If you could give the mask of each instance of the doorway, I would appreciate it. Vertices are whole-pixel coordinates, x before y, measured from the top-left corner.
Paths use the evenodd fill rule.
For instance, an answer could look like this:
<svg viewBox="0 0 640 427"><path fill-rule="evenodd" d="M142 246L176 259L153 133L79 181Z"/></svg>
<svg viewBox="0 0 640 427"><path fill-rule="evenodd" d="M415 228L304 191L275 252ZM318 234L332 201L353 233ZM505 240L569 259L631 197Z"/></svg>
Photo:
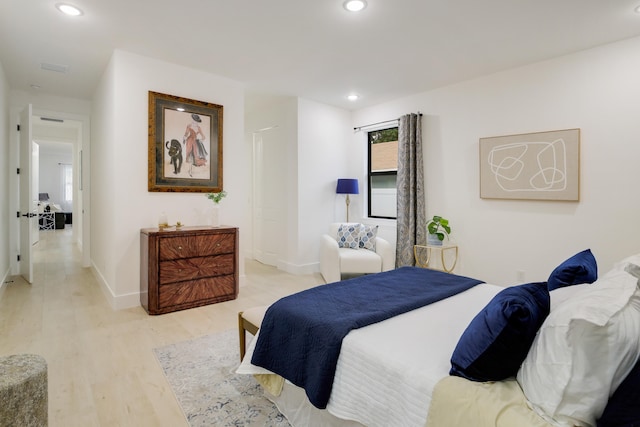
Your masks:
<svg viewBox="0 0 640 427"><path fill-rule="evenodd" d="M283 163L283 159L286 159L286 149L279 126L274 126L253 132L253 194L252 198L253 202L253 258L264 264L278 267L278 263L283 257L282 251L286 244L281 240L284 235L284 223L286 200L286 177L287 169Z"/></svg>
<svg viewBox="0 0 640 427"><path fill-rule="evenodd" d="M55 142L47 140L34 139L39 148L38 164L36 173L38 177L38 213L44 217L39 220L40 230L58 230L72 227L73 223L75 185L74 180L73 153L73 142ZM34 170L36 165L34 161Z"/></svg>
<svg viewBox="0 0 640 427"><path fill-rule="evenodd" d="M41 114L34 114L31 121L32 127L32 138L39 146L38 187L39 211L46 211L54 223L40 226L48 230L59 230L67 227L72 228L74 216L80 220L77 212L81 205L82 194L78 185L79 176L77 172L82 142L82 122L72 119L67 119ZM80 247L82 240L82 226L73 228L72 238Z"/></svg>
<svg viewBox="0 0 640 427"><path fill-rule="evenodd" d="M90 267L90 201L89 169L90 147L89 140L90 133L89 116L70 113L48 111L33 109L31 116L31 139L38 142L40 146L63 147L66 151L71 150L71 160L55 161L55 167L69 168L71 173L71 197L65 196L60 178L55 178L55 189L50 192L56 194L54 202L64 208L64 219L65 227L69 227L72 236L69 240L80 250L82 267ZM17 249L18 257L13 258L11 270L14 275L22 270L20 258L21 249ZM12 241L20 242L20 236L13 233L9 235ZM18 135L17 128L21 121L19 117L15 117L15 128ZM20 193L19 183L15 188ZM16 211L20 211L20 207L16 205ZM19 135L14 139L19 142ZM59 199L64 203L56 203ZM36 201L39 195L35 194ZM21 245L17 244L16 249Z"/></svg>

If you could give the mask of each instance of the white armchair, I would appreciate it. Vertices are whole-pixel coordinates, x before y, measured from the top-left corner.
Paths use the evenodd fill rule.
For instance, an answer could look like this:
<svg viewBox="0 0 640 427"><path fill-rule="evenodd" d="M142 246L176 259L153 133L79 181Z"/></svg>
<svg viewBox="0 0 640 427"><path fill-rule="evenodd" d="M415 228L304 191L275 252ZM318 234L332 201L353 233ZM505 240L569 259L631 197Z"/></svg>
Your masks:
<svg viewBox="0 0 640 427"><path fill-rule="evenodd" d="M371 250L362 248L355 249L347 248L340 248L338 244L338 229L342 223L332 223L329 228L328 233L322 236L320 251L320 267L321 273L326 283L335 282L341 280L342 274L363 274L374 273L391 270L395 265L393 250L389 242L379 237L375 238L375 252Z"/></svg>

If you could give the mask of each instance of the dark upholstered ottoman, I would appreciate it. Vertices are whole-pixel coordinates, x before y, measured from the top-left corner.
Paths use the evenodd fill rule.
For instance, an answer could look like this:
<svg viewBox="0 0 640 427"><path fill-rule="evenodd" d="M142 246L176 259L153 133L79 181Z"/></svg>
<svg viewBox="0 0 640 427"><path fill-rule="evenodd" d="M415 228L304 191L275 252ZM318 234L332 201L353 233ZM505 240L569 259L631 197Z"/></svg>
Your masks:
<svg viewBox="0 0 640 427"><path fill-rule="evenodd" d="M45 359L38 355L28 354L20 354L0 357L0 426L39 427L48 425L48 418L47 365Z"/></svg>

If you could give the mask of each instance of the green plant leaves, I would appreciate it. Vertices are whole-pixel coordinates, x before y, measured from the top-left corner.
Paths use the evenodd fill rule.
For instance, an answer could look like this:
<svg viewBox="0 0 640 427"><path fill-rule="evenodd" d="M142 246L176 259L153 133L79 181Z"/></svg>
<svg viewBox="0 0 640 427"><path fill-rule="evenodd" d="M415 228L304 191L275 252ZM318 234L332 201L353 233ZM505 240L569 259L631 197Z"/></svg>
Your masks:
<svg viewBox="0 0 640 427"><path fill-rule="evenodd" d="M448 220L440 216L435 215L427 224L427 229L429 234L437 235L439 240L443 241L445 237L446 232L447 235L451 233L451 228ZM444 233L439 230L443 230L445 233Z"/></svg>
<svg viewBox="0 0 640 427"><path fill-rule="evenodd" d="M206 193L206 197L211 200L216 204L217 204L228 194L224 191L217 193Z"/></svg>

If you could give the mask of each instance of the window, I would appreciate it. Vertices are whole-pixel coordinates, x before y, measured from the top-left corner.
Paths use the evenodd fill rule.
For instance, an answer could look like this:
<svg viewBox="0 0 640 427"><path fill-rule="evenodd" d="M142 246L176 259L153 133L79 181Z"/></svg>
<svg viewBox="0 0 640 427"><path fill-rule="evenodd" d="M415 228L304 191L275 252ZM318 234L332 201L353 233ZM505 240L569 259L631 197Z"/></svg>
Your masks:
<svg viewBox="0 0 640 427"><path fill-rule="evenodd" d="M368 188L368 216L374 218L381 218L396 219L397 215L396 198L397 191L396 187L397 173L398 138L398 127L382 129L368 132L368 179L369 183Z"/></svg>
<svg viewBox="0 0 640 427"><path fill-rule="evenodd" d="M63 189L64 201L66 202L71 203L73 199L73 170L71 165L62 164L62 173Z"/></svg>

